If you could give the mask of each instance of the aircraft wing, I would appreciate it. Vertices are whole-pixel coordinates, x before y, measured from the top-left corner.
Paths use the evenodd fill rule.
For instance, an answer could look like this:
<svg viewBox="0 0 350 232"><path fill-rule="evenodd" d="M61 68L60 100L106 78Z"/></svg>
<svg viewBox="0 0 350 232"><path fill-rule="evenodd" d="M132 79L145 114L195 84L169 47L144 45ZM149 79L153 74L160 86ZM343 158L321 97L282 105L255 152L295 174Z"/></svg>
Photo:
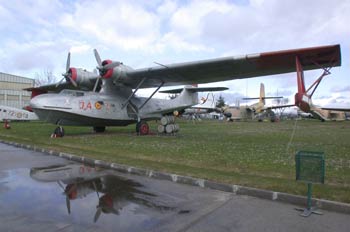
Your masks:
<svg viewBox="0 0 350 232"><path fill-rule="evenodd" d="M264 110L270 110L275 109L286 108L296 106L295 104L287 104L289 105L284 105L270 106L264 107Z"/></svg>
<svg viewBox="0 0 350 232"><path fill-rule="evenodd" d="M26 88L23 90L31 91L35 90L49 92L59 92L64 89L80 89L78 88L73 86L71 83L67 82L64 82L57 85L57 83L45 85L40 86L36 87Z"/></svg>
<svg viewBox="0 0 350 232"><path fill-rule="evenodd" d="M186 87L187 90L191 92L206 92L221 91L228 90L228 88L226 87ZM176 94L181 93L184 88L176 88L178 89L174 89L159 91L159 93L161 93Z"/></svg>
<svg viewBox="0 0 350 232"><path fill-rule="evenodd" d="M142 88L158 87L163 82L165 86L184 85L196 83L197 84L230 80L270 75L294 72L296 71L296 55L300 60L304 70L319 69L323 67L332 67L341 65L341 60L340 45L330 45L328 46L315 47L271 52L260 53L222 58L182 63L132 70L127 72L128 77L124 84L135 89L140 81L145 78Z"/></svg>

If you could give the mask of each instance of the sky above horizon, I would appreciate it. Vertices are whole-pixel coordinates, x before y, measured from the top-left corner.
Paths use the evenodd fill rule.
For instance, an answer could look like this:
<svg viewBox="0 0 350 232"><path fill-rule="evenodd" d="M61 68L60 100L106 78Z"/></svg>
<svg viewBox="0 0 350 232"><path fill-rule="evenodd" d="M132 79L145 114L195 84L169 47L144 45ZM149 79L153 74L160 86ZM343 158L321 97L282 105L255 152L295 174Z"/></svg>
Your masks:
<svg viewBox="0 0 350 232"><path fill-rule="evenodd" d="M67 52L71 51L71 66L93 70L96 66L93 49L97 49L103 59L118 60L134 68L157 66L154 62L166 64L256 53L289 49L336 44L340 44L342 55L342 66L331 69L332 74L323 80L313 97L313 103L321 105L350 105L349 57L350 19L350 1L338 0L312 0L301 2L290 0L246 0L216 1L210 0L176 1L169 0L139 1L133 0L107 1L79 0L75 1L61 0L48 1L44 0L10 1L0 0L0 59L0 72L34 78L47 70L52 71L58 81L65 70ZM230 88L222 94L227 102L232 105L239 98L245 96L258 97L260 83L264 83L267 96L279 95L289 98L291 103L297 89L295 72L281 75L269 76L215 83L209 86L225 86ZM306 87L312 84L322 73L322 70L305 72ZM140 94L147 94L151 90L146 90Z"/></svg>

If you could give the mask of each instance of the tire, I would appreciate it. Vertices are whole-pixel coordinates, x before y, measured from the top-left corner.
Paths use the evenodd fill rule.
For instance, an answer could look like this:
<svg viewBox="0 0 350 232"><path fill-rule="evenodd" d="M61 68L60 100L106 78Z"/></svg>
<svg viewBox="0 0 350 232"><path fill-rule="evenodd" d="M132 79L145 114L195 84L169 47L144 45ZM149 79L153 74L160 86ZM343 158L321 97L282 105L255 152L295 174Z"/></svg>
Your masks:
<svg viewBox="0 0 350 232"><path fill-rule="evenodd" d="M142 120L139 124L138 128L139 130L138 134L141 135L148 135L149 133L149 124L148 126L147 122L143 122Z"/></svg>
<svg viewBox="0 0 350 232"><path fill-rule="evenodd" d="M97 127L93 127L94 132L97 133L101 133L105 132L105 128L107 127L103 126L95 126Z"/></svg>
<svg viewBox="0 0 350 232"><path fill-rule="evenodd" d="M59 126L55 129L54 133L55 137L64 137L65 133L64 128L60 126Z"/></svg>

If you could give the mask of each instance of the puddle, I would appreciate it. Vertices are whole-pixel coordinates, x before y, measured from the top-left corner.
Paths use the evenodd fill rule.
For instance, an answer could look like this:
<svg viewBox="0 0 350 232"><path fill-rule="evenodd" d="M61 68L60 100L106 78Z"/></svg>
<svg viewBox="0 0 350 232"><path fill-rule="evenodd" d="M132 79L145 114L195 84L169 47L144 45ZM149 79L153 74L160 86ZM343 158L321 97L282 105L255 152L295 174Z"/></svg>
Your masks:
<svg viewBox="0 0 350 232"><path fill-rule="evenodd" d="M58 221L71 224L92 225L108 230L137 231L150 229L158 224L165 215L176 214L176 209L167 204L166 200L149 191L142 184L126 178L114 175L109 171L89 167L78 164L70 164L66 165L60 165L28 169L19 169L0 171L0 198L1 214L10 215L30 215L33 219L40 220Z"/></svg>

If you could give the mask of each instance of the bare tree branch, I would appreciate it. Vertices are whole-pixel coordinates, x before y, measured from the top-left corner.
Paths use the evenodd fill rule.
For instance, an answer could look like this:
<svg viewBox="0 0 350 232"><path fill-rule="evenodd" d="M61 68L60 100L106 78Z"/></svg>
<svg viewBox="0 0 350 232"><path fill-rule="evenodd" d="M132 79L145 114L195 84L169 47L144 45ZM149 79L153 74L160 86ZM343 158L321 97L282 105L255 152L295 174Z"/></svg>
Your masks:
<svg viewBox="0 0 350 232"><path fill-rule="evenodd" d="M44 69L44 70L39 73L40 72L36 72L35 75L35 87L42 86L42 85L51 84L56 82L56 78L53 74L51 70L47 69Z"/></svg>

